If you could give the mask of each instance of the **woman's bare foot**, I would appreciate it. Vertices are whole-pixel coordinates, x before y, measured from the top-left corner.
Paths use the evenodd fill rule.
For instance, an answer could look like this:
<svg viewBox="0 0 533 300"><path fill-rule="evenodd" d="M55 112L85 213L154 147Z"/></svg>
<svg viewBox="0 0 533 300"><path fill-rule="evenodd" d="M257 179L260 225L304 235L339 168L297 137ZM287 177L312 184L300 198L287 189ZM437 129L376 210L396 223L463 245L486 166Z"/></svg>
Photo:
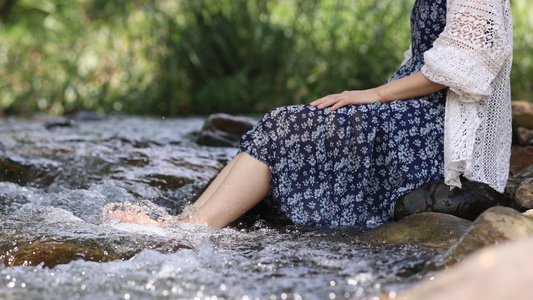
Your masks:
<svg viewBox="0 0 533 300"><path fill-rule="evenodd" d="M134 202L112 203L108 204L103 208L102 221L105 224L128 223L133 223L141 225L148 225L165 226L174 224L179 222L178 218L172 216L158 206L147 200L143 200Z"/></svg>

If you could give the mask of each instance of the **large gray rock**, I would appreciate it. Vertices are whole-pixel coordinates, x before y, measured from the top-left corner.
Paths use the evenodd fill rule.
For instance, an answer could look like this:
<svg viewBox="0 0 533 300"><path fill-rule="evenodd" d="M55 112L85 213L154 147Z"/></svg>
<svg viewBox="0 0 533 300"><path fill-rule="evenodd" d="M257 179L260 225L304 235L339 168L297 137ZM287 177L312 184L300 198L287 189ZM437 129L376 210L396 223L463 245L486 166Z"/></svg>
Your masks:
<svg viewBox="0 0 533 300"><path fill-rule="evenodd" d="M428 212L408 216L395 223L387 223L366 231L357 238L361 241L376 244L407 244L411 243L443 249L447 249L457 242L462 235L467 231L472 222L447 214Z"/></svg>
<svg viewBox="0 0 533 300"><path fill-rule="evenodd" d="M218 147L237 147L243 134L250 130L256 123L256 121L250 118L244 117L237 117L226 114L219 113L210 115L206 120L202 129L198 136L197 141L198 144L202 145Z"/></svg>
<svg viewBox="0 0 533 300"><path fill-rule="evenodd" d="M400 299L419 300L479 299L488 300L500 300L504 299L523 300L533 299L533 286L530 281L533 276L533 256L531 252L533 248L533 237L524 240L494 247L488 247L471 256L461 263L447 270L438 273L409 290L399 293L394 292L382 296L381 299L400 300Z"/></svg>
<svg viewBox="0 0 533 300"><path fill-rule="evenodd" d="M487 210L476 219L468 230L455 245L448 250L444 255L435 262L434 267L439 268L451 265L461 261L474 252L487 246L496 245L510 241L523 240L533 235L533 218L528 217L511 208L503 207L494 207Z"/></svg>

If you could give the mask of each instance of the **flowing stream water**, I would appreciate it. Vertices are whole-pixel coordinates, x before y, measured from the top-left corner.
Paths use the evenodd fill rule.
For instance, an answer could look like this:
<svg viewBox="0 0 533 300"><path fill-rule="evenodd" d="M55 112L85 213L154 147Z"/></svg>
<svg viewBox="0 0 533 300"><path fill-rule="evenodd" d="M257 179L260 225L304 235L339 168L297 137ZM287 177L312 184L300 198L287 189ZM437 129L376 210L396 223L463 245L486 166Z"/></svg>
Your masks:
<svg viewBox="0 0 533 300"><path fill-rule="evenodd" d="M163 119L132 117L114 117L92 122L75 122L66 127L45 128L46 117L36 117L31 119L11 118L0 119L0 244L2 263L0 267L0 298L5 299L371 299L384 293L391 295L412 285L424 276L416 273L426 261L438 254L438 250L412 245L371 245L357 241L358 228L334 229L316 229L280 224L255 216L249 221L219 230L187 224L165 227L143 226L132 224L102 225L101 220L102 207L108 203L148 199L172 213L180 211L200 190L236 153L237 149L200 146L194 142L195 135L203 126L204 118ZM31 261L36 249L55 259L57 264ZM14 255L25 253L21 261Z"/></svg>

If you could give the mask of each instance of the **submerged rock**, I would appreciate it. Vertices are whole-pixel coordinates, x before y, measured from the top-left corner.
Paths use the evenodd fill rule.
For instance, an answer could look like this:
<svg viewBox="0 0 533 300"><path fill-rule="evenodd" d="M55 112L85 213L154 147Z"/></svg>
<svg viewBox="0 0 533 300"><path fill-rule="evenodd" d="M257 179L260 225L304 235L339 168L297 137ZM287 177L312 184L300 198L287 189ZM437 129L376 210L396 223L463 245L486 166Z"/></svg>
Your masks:
<svg viewBox="0 0 533 300"><path fill-rule="evenodd" d="M521 240L533 236L533 218L528 217L511 208L498 206L489 209L479 216L468 230L454 246L435 262L434 266L438 268L451 265L455 263L463 260L472 253L486 246L495 245L510 241Z"/></svg>
<svg viewBox="0 0 533 300"><path fill-rule="evenodd" d="M41 240L37 239L35 240L28 240L12 242L8 244L0 241L0 249L1 253L0 257L6 267L21 266L36 266L42 263L44 267L54 267L59 264L67 264L74 260L82 260L98 262L106 262L122 258L111 249L105 249L96 248L97 245L80 245L75 241L70 240L56 241L52 239Z"/></svg>
<svg viewBox="0 0 533 300"><path fill-rule="evenodd" d="M464 299L473 299L496 300L506 299L521 300L532 299L533 287L530 282L533 275L533 256L530 251L533 247L533 238L529 238L522 241L483 249L460 264L440 273L436 273L431 279L423 281L409 290L399 293L390 293L381 297L382 300L388 299L433 300Z"/></svg>
<svg viewBox="0 0 533 300"><path fill-rule="evenodd" d="M50 120L44 123L45 128L50 130L51 129L59 127L76 127L78 123L75 120L67 118L59 118L51 120Z"/></svg>
<svg viewBox="0 0 533 300"><path fill-rule="evenodd" d="M29 185L41 187L50 185L54 180L57 175L55 171L56 171L58 164L53 161L44 158L30 159L26 159L19 156L0 156L0 181L4 181L16 183L19 185L24 186Z"/></svg>
<svg viewBox="0 0 533 300"><path fill-rule="evenodd" d="M395 210L395 219L398 220L409 215L424 212L439 212L454 215L464 219L473 220L488 208L497 205L507 204L502 194L499 193L486 184L467 180L461 177L462 189L456 188L450 190L449 186L445 184L443 179L436 180L425 184L411 192L399 198L396 203Z"/></svg>
<svg viewBox="0 0 533 300"><path fill-rule="evenodd" d="M119 231L107 226L100 226L84 222L69 212L62 209L47 207L24 212L10 216L0 215L0 260L5 266L10 267L21 265L30 266L41 265L47 267L53 267L59 264L65 264L78 259L89 261L104 262L120 259L128 259L145 249L150 249L165 253L177 251L181 249L192 249L191 245L187 242L173 238L156 235L146 235Z"/></svg>
<svg viewBox="0 0 533 300"><path fill-rule="evenodd" d="M250 130L256 123L256 121L250 118L242 117L237 117L226 114L219 113L210 115L206 120L202 129L198 136L197 141L198 144L202 145L218 147L237 147L243 134Z"/></svg>
<svg viewBox="0 0 533 300"><path fill-rule="evenodd" d="M101 121L106 119L106 117L102 116L97 113L93 111L87 110L76 110L65 114L64 117L54 119L46 121L44 125L46 129L52 129L58 127L78 127L79 122L90 121Z"/></svg>
<svg viewBox="0 0 533 300"><path fill-rule="evenodd" d="M101 115L94 111L90 110L77 109L69 112L64 115L69 119L71 119L77 121L100 121L108 119L106 117Z"/></svg>
<svg viewBox="0 0 533 300"><path fill-rule="evenodd" d="M447 249L457 242L460 238L468 229L472 222L448 214L427 212L408 216L395 223L389 223L381 225L373 229L368 230L358 237L359 241L367 242L375 244L402 244L415 243L421 245L439 248L443 249Z"/></svg>

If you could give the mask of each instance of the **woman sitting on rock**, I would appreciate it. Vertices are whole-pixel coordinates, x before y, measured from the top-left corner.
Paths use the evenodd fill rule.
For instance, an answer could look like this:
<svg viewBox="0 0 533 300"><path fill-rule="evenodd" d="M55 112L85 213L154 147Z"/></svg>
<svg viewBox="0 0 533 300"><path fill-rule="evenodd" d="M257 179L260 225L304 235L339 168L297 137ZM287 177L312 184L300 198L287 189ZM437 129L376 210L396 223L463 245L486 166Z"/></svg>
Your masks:
<svg viewBox="0 0 533 300"><path fill-rule="evenodd" d="M296 224L305 226L334 227L359 226L372 227L392 220L395 202L399 197L428 182L444 177L446 185L461 188L460 176L487 184L502 193L507 181L511 143L510 72L512 57L512 24L509 0L416 0L411 17L412 40L402 65L384 85L373 89L348 91L323 97L306 105L281 107L269 111L254 128L242 137L239 154L228 164L196 202L177 217L150 214L150 210L138 204L110 204L104 210L104 222L133 222L143 224L167 225L180 221L220 228L235 220L264 199L273 207L278 208Z"/></svg>

